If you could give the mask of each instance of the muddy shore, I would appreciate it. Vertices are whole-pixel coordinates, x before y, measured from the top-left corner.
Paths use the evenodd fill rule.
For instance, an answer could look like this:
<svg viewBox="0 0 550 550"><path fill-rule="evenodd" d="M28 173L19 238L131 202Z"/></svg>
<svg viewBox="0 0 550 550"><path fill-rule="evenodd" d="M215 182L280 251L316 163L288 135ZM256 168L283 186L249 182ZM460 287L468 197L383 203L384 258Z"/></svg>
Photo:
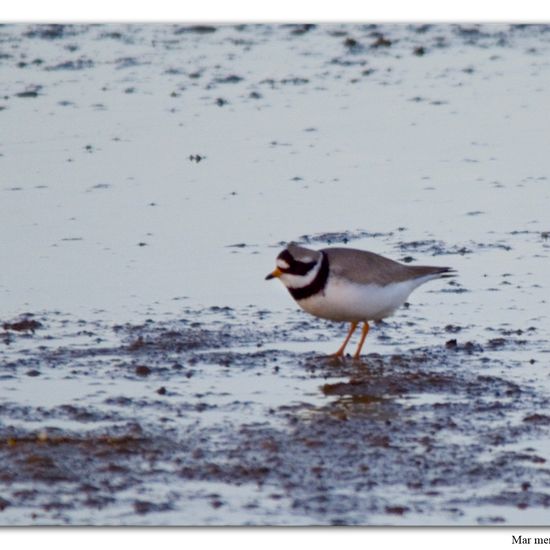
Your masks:
<svg viewBox="0 0 550 550"><path fill-rule="evenodd" d="M0 67L4 87L0 99L0 302L0 525L547 525L550 502L550 388L548 282L550 189L548 116L550 27L543 25L414 24L170 25L0 25ZM314 248L335 245L367 249L409 264L449 265L459 273L454 281L434 282L416 291L394 317L372 327L361 361L327 359L342 340L346 327L314 319L299 311L282 286L264 280L282 246L292 240Z"/></svg>
<svg viewBox="0 0 550 550"><path fill-rule="evenodd" d="M359 361L331 359L313 352L286 352L269 347L281 339L309 342L311 331L324 329L322 321L275 328L258 311L236 312L229 308L206 313L188 312L185 317L169 323L111 326L44 317L4 332L2 385L17 397L17 381L37 383L43 392L62 392L30 403L3 401L0 441L3 522L10 524L72 524L97 522L107 524L251 524L302 525L423 524L426 517L434 524L501 524L549 506L547 459L528 442L547 439L550 431L549 400L532 386L513 382L514 364L506 360L506 352L529 344L518 335L479 341L461 341L457 328L449 328L448 339L403 353L369 354ZM71 405L63 403L63 386L87 388L85 394ZM255 320L253 329L238 320L247 315ZM65 330L61 343L51 332Z"/></svg>

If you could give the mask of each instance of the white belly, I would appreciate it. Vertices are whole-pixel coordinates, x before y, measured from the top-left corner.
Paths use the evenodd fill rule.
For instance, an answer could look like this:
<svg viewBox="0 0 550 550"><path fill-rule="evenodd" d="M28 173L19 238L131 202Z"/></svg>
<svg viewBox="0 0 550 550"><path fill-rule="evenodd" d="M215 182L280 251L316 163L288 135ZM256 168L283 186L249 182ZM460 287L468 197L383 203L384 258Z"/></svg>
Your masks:
<svg viewBox="0 0 550 550"><path fill-rule="evenodd" d="M382 286L372 284L363 285L336 278L330 278L323 292L297 302L306 312L319 317L336 321L362 321L379 320L389 316L406 301L411 292L428 278L417 279L390 284Z"/></svg>

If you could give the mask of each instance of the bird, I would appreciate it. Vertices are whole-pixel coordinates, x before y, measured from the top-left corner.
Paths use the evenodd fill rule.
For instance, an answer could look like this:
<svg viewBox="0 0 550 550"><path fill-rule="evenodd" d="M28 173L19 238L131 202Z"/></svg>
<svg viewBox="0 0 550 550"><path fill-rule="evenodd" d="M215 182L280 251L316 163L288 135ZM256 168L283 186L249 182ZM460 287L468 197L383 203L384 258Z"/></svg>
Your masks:
<svg viewBox="0 0 550 550"><path fill-rule="evenodd" d="M381 320L392 315L407 299L413 290L430 280L452 277L456 274L454 268L419 265L407 265L369 251L343 247L330 247L319 250L310 249L292 242L277 256L275 269L264 278L267 280L279 278L299 306L306 312L318 317L332 321L347 322L351 324L348 333L341 346L332 356L343 358L346 346L359 324L363 323L361 336L353 358L358 360L370 327L368 322Z"/></svg>

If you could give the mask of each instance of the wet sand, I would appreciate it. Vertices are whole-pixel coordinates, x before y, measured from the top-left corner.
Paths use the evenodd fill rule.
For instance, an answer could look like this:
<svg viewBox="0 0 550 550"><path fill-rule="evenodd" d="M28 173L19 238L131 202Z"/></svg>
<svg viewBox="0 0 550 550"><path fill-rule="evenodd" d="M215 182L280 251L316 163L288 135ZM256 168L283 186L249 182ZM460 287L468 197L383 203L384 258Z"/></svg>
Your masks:
<svg viewBox="0 0 550 550"><path fill-rule="evenodd" d="M0 64L6 89L0 101L0 216L3 221L0 336L0 458L0 525L546 525L550 501L548 459L550 434L547 282L549 241L546 100L550 32L546 26L504 25L11 25L0 27ZM281 285L262 280L288 239L318 248L330 245L362 247L410 264L452 265L460 276L421 287L394 317L372 327L360 361L327 358L345 336L345 326L314 319L297 309Z"/></svg>
<svg viewBox="0 0 550 550"><path fill-rule="evenodd" d="M274 327L269 315L252 310L239 312L231 309L191 312L173 322L110 326L62 318L39 318L36 332L6 330L11 361L3 354L3 391L12 398L2 404L3 520L8 524L226 524L324 525L337 524L515 524L521 517L541 523L550 499L544 488L547 478L548 397L531 384L515 381L518 366L507 354L537 345L531 333L465 342L456 337L461 327L447 327L448 336L429 347L418 347L402 353L368 354L360 361L334 359L311 352L291 352L272 348L271 343L310 343L311 333L322 328L318 322ZM243 316L253 320L254 329L240 321Z"/></svg>

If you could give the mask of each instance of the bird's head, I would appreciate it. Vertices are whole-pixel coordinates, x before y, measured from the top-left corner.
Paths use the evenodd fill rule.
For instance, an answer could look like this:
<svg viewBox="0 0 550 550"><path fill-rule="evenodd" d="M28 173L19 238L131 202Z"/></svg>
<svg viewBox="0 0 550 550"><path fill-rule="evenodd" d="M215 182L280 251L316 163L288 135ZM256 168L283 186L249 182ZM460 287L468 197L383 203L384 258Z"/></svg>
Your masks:
<svg viewBox="0 0 550 550"><path fill-rule="evenodd" d="M311 283L319 270L322 258L321 252L302 247L291 242L277 257L275 270L266 276L266 280L276 278L280 278L284 285L288 288L299 288L304 287Z"/></svg>

